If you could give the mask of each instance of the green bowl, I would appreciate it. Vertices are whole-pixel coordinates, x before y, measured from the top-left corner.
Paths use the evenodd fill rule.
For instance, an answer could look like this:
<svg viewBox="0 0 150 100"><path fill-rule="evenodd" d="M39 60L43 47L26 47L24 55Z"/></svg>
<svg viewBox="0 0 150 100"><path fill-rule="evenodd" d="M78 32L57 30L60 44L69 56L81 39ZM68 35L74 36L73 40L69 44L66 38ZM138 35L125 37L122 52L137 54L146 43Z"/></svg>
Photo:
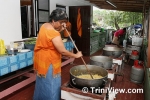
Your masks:
<svg viewBox="0 0 150 100"><path fill-rule="evenodd" d="M93 30L94 33L99 33L101 31L99 30Z"/></svg>

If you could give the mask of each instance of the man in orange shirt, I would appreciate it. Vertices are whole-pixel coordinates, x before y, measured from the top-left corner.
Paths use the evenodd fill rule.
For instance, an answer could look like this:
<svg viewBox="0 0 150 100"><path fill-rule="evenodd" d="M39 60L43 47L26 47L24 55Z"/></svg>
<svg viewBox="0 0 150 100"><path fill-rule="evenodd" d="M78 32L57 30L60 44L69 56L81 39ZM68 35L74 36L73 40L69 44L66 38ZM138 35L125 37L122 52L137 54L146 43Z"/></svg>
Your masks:
<svg viewBox="0 0 150 100"><path fill-rule="evenodd" d="M64 27L67 22L67 15L64 10L59 9L57 9L53 11L49 17L49 22L43 24L40 29L37 39L36 44L34 50L34 68L37 73L36 80L35 88L34 93L33 100L60 100L60 96L61 88L60 90L61 84L61 55L67 56L69 57L78 58L82 56L82 52L78 52L75 54L66 50L62 41L60 33L62 31L65 29Z"/></svg>

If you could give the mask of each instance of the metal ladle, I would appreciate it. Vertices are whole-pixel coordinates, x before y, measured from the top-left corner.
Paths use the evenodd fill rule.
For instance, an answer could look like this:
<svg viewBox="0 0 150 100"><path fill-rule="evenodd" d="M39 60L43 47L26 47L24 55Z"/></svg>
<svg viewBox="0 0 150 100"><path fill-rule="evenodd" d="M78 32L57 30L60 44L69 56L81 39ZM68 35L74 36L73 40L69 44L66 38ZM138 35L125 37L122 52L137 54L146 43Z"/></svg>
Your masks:
<svg viewBox="0 0 150 100"><path fill-rule="evenodd" d="M67 33L69 36L73 44L78 52L79 52L79 51L72 38L69 33L67 29L66 28L64 29L68 32ZM81 58L86 68L92 79L94 79L86 64L82 56Z"/></svg>

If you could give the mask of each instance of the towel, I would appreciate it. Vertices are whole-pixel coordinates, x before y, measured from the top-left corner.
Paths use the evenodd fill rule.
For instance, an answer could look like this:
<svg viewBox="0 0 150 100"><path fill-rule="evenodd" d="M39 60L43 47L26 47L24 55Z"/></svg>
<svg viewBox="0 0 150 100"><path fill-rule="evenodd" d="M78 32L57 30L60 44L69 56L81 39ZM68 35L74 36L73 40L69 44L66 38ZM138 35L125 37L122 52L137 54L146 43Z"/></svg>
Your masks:
<svg viewBox="0 0 150 100"><path fill-rule="evenodd" d="M78 34L81 38L82 35L82 31L81 20L80 8L78 8L77 23L77 28Z"/></svg>

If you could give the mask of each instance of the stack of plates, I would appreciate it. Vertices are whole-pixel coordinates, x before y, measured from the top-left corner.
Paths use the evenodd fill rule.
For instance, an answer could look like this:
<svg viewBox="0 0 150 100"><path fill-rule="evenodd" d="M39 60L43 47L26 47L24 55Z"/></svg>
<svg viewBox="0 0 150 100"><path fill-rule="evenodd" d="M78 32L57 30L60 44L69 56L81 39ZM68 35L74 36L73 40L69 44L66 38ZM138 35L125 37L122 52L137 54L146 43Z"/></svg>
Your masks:
<svg viewBox="0 0 150 100"><path fill-rule="evenodd" d="M32 50L29 49L23 49L18 52L28 52Z"/></svg>

